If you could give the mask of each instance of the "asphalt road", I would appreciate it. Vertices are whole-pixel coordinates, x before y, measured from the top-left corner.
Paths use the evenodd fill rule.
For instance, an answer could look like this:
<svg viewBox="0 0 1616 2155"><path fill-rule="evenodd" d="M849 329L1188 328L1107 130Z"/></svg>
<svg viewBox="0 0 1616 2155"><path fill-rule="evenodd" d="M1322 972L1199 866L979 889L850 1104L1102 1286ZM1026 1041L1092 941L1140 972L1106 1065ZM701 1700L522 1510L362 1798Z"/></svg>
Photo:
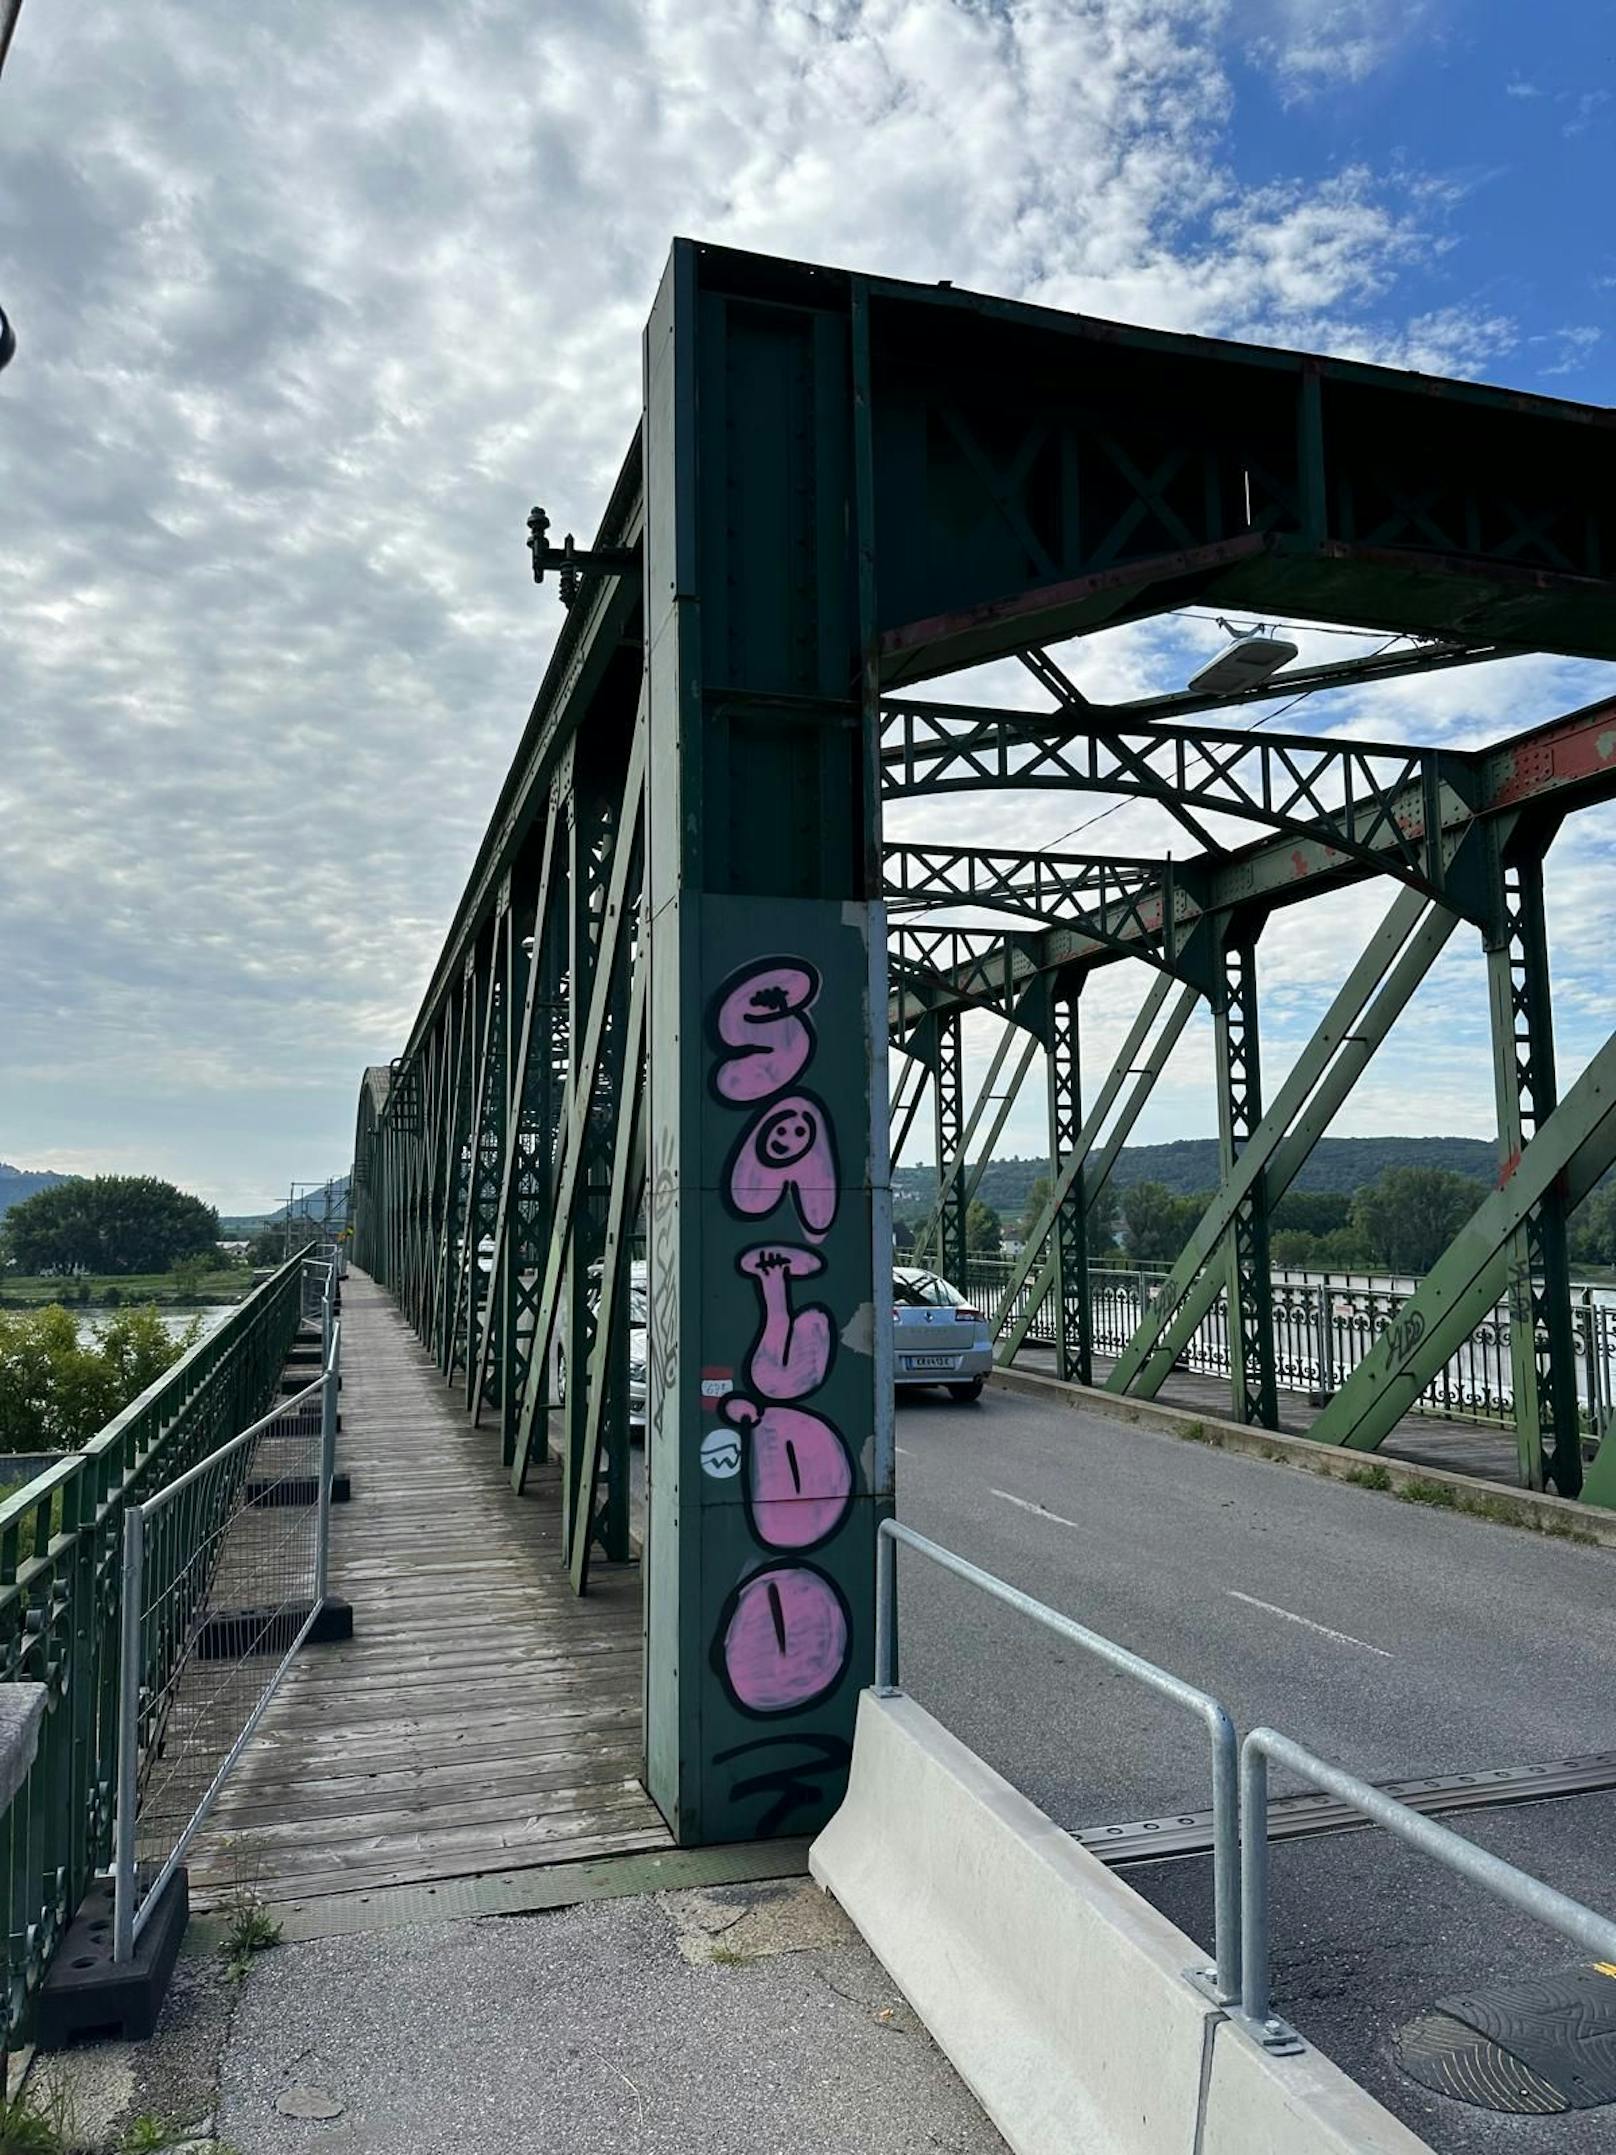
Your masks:
<svg viewBox="0 0 1616 2155"><path fill-rule="evenodd" d="M1373 1781L1533 1763L1616 1747L1616 1554L1551 1542L1153 1433L1097 1413L1077 1413L992 1389L975 1408L929 1394L899 1395L898 1515L918 1530L1221 1698L1241 1731L1266 1722ZM1395 2030L1455 1990L1577 1962L1577 1950L1374 1830L1276 1846L1273 1853L1274 2007L1446 2155L1507 2148L1529 2155L1609 2155L1616 2142L1616 2106L1548 2119L1502 2118L1425 2092L1395 2064ZM1210 1801L1205 1733L1178 1710L916 1558L900 1556L902 1683L944 1723L1068 1828L1204 1808ZM1616 1794L1450 1817L1457 1829L1616 1918ZM1192 1860L1129 1869L1128 1881L1210 1948L1210 1864Z"/></svg>

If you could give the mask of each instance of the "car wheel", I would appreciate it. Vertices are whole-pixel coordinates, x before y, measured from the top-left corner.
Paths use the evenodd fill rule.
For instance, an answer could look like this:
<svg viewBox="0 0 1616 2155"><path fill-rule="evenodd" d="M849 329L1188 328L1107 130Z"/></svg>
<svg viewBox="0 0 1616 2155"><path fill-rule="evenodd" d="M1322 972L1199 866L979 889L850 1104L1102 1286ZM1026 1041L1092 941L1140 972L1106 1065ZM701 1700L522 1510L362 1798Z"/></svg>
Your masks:
<svg viewBox="0 0 1616 2155"><path fill-rule="evenodd" d="M979 1399L984 1389L985 1379L982 1375L965 1382L952 1383L947 1387L952 1398L958 1403L970 1403Z"/></svg>

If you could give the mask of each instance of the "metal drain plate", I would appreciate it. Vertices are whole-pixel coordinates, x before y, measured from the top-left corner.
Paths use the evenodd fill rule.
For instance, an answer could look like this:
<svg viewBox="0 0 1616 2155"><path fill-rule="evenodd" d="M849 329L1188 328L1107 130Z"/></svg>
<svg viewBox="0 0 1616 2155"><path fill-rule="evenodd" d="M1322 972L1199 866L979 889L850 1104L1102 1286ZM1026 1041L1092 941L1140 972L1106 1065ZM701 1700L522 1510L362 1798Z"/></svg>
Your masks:
<svg viewBox="0 0 1616 2155"><path fill-rule="evenodd" d="M1616 1966L1586 1965L1439 2000L1433 2009L1401 2030L1395 2042L1399 2063L1414 2080L1439 2093L1494 2112L1542 2115L1589 2109L1616 2101Z"/></svg>

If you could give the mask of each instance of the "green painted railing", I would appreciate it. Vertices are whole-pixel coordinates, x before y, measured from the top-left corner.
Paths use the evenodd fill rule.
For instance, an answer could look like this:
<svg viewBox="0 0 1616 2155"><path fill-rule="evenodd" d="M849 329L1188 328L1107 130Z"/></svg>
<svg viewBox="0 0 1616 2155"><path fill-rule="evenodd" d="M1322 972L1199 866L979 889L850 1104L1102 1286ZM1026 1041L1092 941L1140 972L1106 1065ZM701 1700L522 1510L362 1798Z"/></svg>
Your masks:
<svg viewBox="0 0 1616 2155"><path fill-rule="evenodd" d="M6 2028L8 2045L27 2036L36 1991L86 1890L111 1861L115 1813L121 1548L124 1504L153 1494L259 1416L275 1390L301 1315L301 1252L262 1284L77 1453L57 1463L0 1503L0 1680L40 1682L48 1689L46 1711L35 1762L0 1824L0 1883L4 1884L7 1951Z"/></svg>

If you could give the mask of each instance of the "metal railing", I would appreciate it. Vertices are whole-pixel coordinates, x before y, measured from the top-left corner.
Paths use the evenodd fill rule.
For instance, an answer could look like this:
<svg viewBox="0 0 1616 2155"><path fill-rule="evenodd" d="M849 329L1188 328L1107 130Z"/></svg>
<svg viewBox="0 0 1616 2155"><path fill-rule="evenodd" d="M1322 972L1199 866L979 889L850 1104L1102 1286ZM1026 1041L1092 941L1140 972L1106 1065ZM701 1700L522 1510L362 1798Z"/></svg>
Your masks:
<svg viewBox="0 0 1616 2155"><path fill-rule="evenodd" d="M1241 2014L1269 2036L1288 2032L1271 2017L1269 1950L1268 1764L1270 1760L1347 1804L1412 1847L1589 1951L1596 1960L1616 1964L1616 1923L1585 1906L1272 1729L1262 1726L1248 1733L1241 1750L1241 1911L1242 1959L1240 1993Z"/></svg>
<svg viewBox="0 0 1616 2155"><path fill-rule="evenodd" d="M1395 1282L1383 1275L1290 1273L1272 1278L1276 1373L1281 1389L1327 1399L1374 1348L1416 1290L1419 1281ZM1474 1331L1413 1403L1410 1412L1507 1428L1514 1422L1509 1308L1501 1303ZM1578 1369L1579 1418L1584 1434L1603 1435L1616 1402L1616 1307L1583 1287L1572 1309ZM1118 1358L1169 1278L1166 1267L1096 1265L1090 1274L1091 1341L1098 1356ZM973 1254L961 1283L1000 1336L1023 1316L1033 1295L1031 1278L1011 1297L1012 1260ZM1183 1349L1180 1366L1198 1373L1226 1377L1231 1369L1227 1298L1221 1293ZM1025 1335L1027 1344L1055 1344L1055 1298L1051 1291L1033 1314Z"/></svg>
<svg viewBox="0 0 1616 2155"><path fill-rule="evenodd" d="M1268 1760L1280 1764L1466 1879L1573 1940L1600 1961L1616 1965L1616 1924L1269 1727L1258 1727L1239 1744L1232 1720L1218 1700L899 1523L889 1518L879 1524L877 1542L874 1691L879 1698L898 1694L896 1545L904 1546L1195 1714L1207 1727L1212 1749L1215 1968L1201 1982L1270 2049L1295 2049L1300 2041L1288 2025L1272 2015L1269 1982Z"/></svg>
<svg viewBox="0 0 1616 2155"><path fill-rule="evenodd" d="M0 1887L5 1891L6 2027L12 2039L26 2033L37 1988L83 1895L111 1860L115 1809L119 1651L119 1581L123 1510L194 1464L263 1409L277 1383L300 1313L300 1267L293 1262L270 1276L89 1442L0 1502L0 1678L44 1683L48 1701L34 1765L0 1823Z"/></svg>
<svg viewBox="0 0 1616 2155"><path fill-rule="evenodd" d="M1238 1751L1234 1724L1219 1701L1109 1639L1085 1627L890 1518L882 1521L878 1529L875 1646L876 1692L891 1695L897 1686L895 1546L900 1543L1076 1646L1169 1699L1202 1720L1210 1738L1214 1865L1214 1984L1221 2003L1238 1999L1241 1963L1238 1822Z"/></svg>
<svg viewBox="0 0 1616 2155"><path fill-rule="evenodd" d="M317 1619L325 1602L340 1372L341 1324L337 1311L337 1262L334 1256L302 1264L302 1304L318 1310L321 1324L320 1371L314 1379L148 1498L127 1504L124 1511L114 1929L114 1960L131 1959L137 1939Z"/></svg>

